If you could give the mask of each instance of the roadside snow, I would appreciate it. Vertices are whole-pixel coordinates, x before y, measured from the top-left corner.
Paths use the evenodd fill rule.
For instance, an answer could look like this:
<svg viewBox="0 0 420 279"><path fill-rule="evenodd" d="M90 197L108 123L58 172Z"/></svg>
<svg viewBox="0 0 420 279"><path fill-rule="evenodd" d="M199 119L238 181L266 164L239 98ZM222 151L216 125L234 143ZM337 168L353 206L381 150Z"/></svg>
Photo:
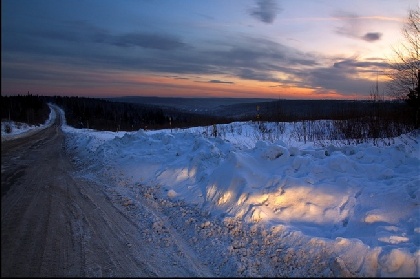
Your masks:
<svg viewBox="0 0 420 279"><path fill-rule="evenodd" d="M77 129L64 125L63 130L67 136L67 148L74 153L83 167L80 174L108 185L113 197L123 197L134 207L139 196L145 198L165 216L165 222L157 218L153 226L157 236L164 237L166 221L183 237L189 240L191 247L217 276L326 276L419 277L420 211L420 135L403 135L380 147L371 144L349 145L330 144L322 147L318 144L298 138L295 123L267 124L272 132L263 134L256 123L239 122L218 126L218 138L211 137L212 127L199 127L181 130L172 130L125 132L102 132L84 129ZM137 215L135 209L131 209L130 214Z"/></svg>
<svg viewBox="0 0 420 279"><path fill-rule="evenodd" d="M29 125L25 123L16 122L10 121L1 121L1 142L14 139L21 137L28 136L28 135L45 128L51 126L53 122L56 117L55 110L51 109L51 104L48 104L50 108L49 118L44 124L40 125Z"/></svg>

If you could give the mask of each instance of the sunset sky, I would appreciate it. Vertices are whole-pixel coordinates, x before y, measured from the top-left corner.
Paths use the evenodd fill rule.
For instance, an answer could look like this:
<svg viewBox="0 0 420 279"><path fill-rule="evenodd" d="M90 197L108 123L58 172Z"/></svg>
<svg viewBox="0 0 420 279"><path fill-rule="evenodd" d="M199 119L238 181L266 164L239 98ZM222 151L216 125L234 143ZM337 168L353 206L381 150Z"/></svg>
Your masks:
<svg viewBox="0 0 420 279"><path fill-rule="evenodd" d="M260 0L24 0L1 0L1 95L33 94L99 97L130 96L194 97L232 97L310 99L366 99L379 78L381 95L385 87L387 62L393 56L392 47L397 46L402 39L401 29L410 9L417 8L420 2L416 0L292 0L275 1Z"/></svg>

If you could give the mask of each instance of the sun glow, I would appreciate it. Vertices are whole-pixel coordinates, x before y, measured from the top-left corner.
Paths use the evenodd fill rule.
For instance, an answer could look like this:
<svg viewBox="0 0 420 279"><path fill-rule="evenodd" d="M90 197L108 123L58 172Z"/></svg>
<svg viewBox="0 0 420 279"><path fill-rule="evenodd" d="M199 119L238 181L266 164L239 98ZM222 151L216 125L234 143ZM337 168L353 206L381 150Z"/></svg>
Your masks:
<svg viewBox="0 0 420 279"><path fill-rule="evenodd" d="M52 72L56 75L70 77L72 79L60 79L53 83L40 80L33 82L11 81L7 87L2 84L2 91L18 94L29 91L35 94L43 94L48 95L65 94L70 96L79 95L87 95L95 97L143 96L180 97L227 97L250 98L298 99L338 99L361 98L357 95L351 96L342 94L335 90L329 90L319 87L310 87L302 85L305 79L282 73L274 75L279 80L287 80L287 82L262 81L242 79L233 76L219 75L168 74L160 74L144 72L105 70L99 70L91 71L87 69L82 71L74 66L54 63L42 63L36 66L30 65L25 66L27 70L37 72L41 75L48 75ZM373 71L360 72L354 77L375 81L377 74ZM386 75L379 75L379 81L386 81Z"/></svg>

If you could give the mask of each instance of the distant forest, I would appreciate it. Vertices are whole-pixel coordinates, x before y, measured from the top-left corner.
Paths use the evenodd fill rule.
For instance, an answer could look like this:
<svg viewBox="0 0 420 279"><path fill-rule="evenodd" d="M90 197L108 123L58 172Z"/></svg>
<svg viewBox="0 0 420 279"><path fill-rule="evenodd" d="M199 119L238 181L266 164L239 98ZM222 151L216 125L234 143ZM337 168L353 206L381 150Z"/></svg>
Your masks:
<svg viewBox="0 0 420 279"><path fill-rule="evenodd" d="M44 96L32 95L28 93L27 95L9 96L1 96L1 119L27 123L32 125L43 124L48 119L50 110L47 104L49 102L56 104L64 110L67 124L76 128L86 128L99 130L118 131L132 131L143 129L182 128L187 127L206 125L210 125L218 123L229 123L230 119L223 117L200 115L186 112L182 112L175 109L167 108L163 109L157 106L116 102L101 99L80 97Z"/></svg>
<svg viewBox="0 0 420 279"><path fill-rule="evenodd" d="M32 95L28 93L27 95L11 96L1 96L1 120L3 121L7 120L12 121L26 123L33 125L43 124L48 119L50 112L50 108L49 108L45 99L41 97Z"/></svg>
<svg viewBox="0 0 420 279"><path fill-rule="evenodd" d="M235 121L265 121L288 122L306 120L310 121L323 119L340 120L347 120L346 129L353 129L357 126L366 127L366 122L369 128L373 131L372 135L380 134L375 130L387 130L392 129L392 134L403 132L414 129L412 113L406 103L402 102L315 100L277 100L265 102L236 104L222 106L209 112L208 114L187 112L174 108L148 104L121 102L94 98L33 95L29 94L14 96L1 96L1 121L9 120L31 124L43 124L48 118L50 112L47 103L51 102L61 107L65 112L67 124L76 128L86 128L98 130L119 131L133 131L141 129L183 128L189 127L228 123Z"/></svg>
<svg viewBox="0 0 420 279"><path fill-rule="evenodd" d="M222 117L199 115L183 112L168 108L163 109L158 106L128 103L114 102L108 100L79 97L62 97L57 96L45 98L48 101L54 103L61 107L65 112L68 125L78 128L89 128L99 130L122 131L130 131L142 129L149 129L178 128L205 125L209 125L217 123L226 123L230 120Z"/></svg>

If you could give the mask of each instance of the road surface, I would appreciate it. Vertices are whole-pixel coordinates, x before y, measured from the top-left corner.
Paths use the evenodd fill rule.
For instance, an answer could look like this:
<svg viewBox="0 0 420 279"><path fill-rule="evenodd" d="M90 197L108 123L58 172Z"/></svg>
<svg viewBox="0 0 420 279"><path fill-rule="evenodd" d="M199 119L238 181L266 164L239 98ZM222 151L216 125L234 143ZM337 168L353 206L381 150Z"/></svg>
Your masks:
<svg viewBox="0 0 420 279"><path fill-rule="evenodd" d="M1 277L63 277L96 277L100 276L135 277L186 276L211 276L209 270L198 262L194 254L186 245L183 239L176 234L172 235L172 246L162 248L161 244L150 241L151 228L149 220L134 220L110 199L103 188L93 181L78 177L71 157L65 149L65 136L61 130L62 118L57 110L54 124L29 136L2 142L1 151ZM143 211L154 211L145 205ZM146 219L149 213L143 215Z"/></svg>

